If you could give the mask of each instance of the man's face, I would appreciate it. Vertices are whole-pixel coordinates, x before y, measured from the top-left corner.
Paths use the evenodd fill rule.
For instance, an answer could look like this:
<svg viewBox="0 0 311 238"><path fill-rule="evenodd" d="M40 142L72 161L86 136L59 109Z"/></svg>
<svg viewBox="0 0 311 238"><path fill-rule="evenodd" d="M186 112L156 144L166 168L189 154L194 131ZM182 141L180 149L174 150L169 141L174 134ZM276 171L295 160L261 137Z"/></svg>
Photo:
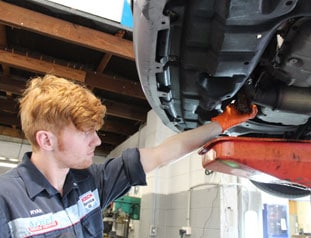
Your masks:
<svg viewBox="0 0 311 238"><path fill-rule="evenodd" d="M92 159L94 156L94 152L95 148L101 144L101 141L97 134L95 130L91 130L86 132L78 130L74 125L69 125L63 129L58 137L58 145L55 151L55 158L58 162L58 163L62 168L66 168L83 169L89 167L92 163Z"/></svg>

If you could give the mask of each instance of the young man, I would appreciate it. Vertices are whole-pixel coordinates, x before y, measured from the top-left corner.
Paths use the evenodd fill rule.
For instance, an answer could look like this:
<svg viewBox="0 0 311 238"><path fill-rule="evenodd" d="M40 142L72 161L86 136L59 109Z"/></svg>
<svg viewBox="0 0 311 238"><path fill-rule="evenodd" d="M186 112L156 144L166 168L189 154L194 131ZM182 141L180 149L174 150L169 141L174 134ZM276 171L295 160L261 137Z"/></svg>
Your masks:
<svg viewBox="0 0 311 238"><path fill-rule="evenodd" d="M32 147L32 151L25 154L22 163L16 168L0 177L0 237L103 237L103 226L101 210L117 198L123 195L134 185L146 185L145 173L170 161L175 160L196 149L228 128L254 117L258 111L255 106L250 114L240 114L232 107L228 107L224 113L214 118L212 123L171 137L158 146L151 148L134 148L124 151L120 157L110 160L102 164L91 164L95 149L101 142L96 132L101 128L106 108L101 103L90 91L83 87L67 80L47 74L44 78L35 78L31 80L20 102L20 112L22 128Z"/></svg>

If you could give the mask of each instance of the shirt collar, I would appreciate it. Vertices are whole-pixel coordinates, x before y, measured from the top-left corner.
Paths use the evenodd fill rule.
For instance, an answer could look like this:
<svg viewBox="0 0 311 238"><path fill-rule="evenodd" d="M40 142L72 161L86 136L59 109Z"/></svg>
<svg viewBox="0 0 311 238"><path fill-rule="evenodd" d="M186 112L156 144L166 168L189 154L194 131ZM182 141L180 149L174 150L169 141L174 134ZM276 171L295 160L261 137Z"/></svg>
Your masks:
<svg viewBox="0 0 311 238"><path fill-rule="evenodd" d="M45 190L50 196L52 196L59 192L52 186L44 176L36 167L30 160L32 152L28 152L24 154L22 162L17 168L19 174L23 180L28 194L31 199L33 198L37 195Z"/></svg>
<svg viewBox="0 0 311 238"><path fill-rule="evenodd" d="M31 199L38 195L40 192L46 191L49 195L51 197L58 193L58 192L48 181L44 176L31 161L31 157L32 153L28 152L24 154L22 162L17 168L19 174L24 182L26 189L28 194ZM72 169L68 172L64 186L64 195L68 194L72 189L78 189L78 183L82 181L87 180L89 176L88 170L72 170Z"/></svg>

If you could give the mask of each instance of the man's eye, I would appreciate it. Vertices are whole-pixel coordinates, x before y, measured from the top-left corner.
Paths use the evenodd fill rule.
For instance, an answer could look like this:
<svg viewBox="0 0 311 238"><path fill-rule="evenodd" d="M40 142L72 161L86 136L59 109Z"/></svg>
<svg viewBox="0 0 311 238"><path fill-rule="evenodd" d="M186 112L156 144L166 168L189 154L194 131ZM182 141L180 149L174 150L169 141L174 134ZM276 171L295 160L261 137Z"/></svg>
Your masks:
<svg viewBox="0 0 311 238"><path fill-rule="evenodd" d="M92 133L89 131L83 131L83 134L86 136L90 135Z"/></svg>
<svg viewBox="0 0 311 238"><path fill-rule="evenodd" d="M85 131L83 132L85 136L88 136L94 134L92 133L96 133L96 131L94 130L87 130L89 131Z"/></svg>

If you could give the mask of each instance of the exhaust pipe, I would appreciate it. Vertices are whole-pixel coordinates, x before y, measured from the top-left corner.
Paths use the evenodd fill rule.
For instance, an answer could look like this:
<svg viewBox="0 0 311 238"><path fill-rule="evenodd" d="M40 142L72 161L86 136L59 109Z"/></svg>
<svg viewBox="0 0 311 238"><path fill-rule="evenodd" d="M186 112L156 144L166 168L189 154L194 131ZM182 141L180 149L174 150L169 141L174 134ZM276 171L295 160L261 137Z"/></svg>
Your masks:
<svg viewBox="0 0 311 238"><path fill-rule="evenodd" d="M262 91L264 90L258 90L254 91L252 96L253 100L252 101L256 104L269 107L273 109L281 110L282 111L293 112L298 114L311 115L311 88L289 87L281 87L274 90Z"/></svg>

